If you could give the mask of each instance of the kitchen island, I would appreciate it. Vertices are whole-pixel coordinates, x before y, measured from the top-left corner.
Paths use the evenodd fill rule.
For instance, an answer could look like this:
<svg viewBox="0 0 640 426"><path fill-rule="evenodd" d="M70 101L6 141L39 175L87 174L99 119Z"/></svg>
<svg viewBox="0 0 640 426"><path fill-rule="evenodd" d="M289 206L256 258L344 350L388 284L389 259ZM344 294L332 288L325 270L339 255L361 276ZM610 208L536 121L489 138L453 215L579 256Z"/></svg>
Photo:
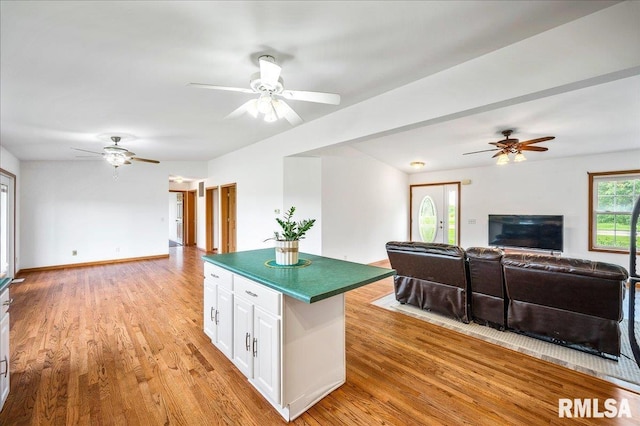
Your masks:
<svg viewBox="0 0 640 426"><path fill-rule="evenodd" d="M274 248L204 256L204 330L211 340L236 366L287 421L294 419L346 381L345 344L345 292L393 275L394 270L301 253L298 266L279 266L274 263Z"/></svg>

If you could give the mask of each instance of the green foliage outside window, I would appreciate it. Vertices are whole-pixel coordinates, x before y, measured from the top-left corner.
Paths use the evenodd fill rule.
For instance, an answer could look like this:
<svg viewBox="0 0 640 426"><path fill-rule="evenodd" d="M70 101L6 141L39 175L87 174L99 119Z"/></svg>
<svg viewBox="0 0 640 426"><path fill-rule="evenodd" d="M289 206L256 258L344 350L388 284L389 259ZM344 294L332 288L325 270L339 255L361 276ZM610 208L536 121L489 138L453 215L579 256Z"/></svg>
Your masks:
<svg viewBox="0 0 640 426"><path fill-rule="evenodd" d="M630 245L631 213L635 202L640 195L640 177L623 175L615 178L608 177L594 180L596 191L594 200L595 212L594 247L604 249L628 249ZM640 247L640 238L636 244Z"/></svg>

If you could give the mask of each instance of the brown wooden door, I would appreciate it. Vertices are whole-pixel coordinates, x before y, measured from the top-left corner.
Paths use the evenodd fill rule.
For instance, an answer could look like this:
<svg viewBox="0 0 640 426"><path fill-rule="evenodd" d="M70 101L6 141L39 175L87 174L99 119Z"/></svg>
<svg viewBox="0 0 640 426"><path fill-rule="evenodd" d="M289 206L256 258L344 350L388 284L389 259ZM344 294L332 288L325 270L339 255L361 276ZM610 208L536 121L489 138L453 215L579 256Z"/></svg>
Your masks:
<svg viewBox="0 0 640 426"><path fill-rule="evenodd" d="M188 191L184 193L184 218L183 220L184 224L184 246L191 246L196 244L196 190L192 191Z"/></svg>
<svg viewBox="0 0 640 426"><path fill-rule="evenodd" d="M235 183L230 185L221 186L221 198L220 202L221 208L221 243L220 252L223 253L236 252L236 187Z"/></svg>
<svg viewBox="0 0 640 426"><path fill-rule="evenodd" d="M214 195L218 196L217 195L217 190L214 188L206 188L205 197L205 234L206 238L205 245L205 252L214 252L215 248L214 243L214 238L216 230L214 224L214 216L216 213L214 207L217 204L214 199Z"/></svg>

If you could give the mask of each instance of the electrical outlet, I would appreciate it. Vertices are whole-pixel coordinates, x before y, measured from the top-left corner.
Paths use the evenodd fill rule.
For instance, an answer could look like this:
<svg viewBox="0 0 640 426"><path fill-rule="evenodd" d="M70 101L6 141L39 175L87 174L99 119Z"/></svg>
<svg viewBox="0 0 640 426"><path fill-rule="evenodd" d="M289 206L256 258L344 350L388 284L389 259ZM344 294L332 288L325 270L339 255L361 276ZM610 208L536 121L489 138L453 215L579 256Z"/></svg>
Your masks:
<svg viewBox="0 0 640 426"><path fill-rule="evenodd" d="M77 250L72 250L72 256L77 256Z"/></svg>
<svg viewBox="0 0 640 426"><path fill-rule="evenodd" d="M120 252L120 248L118 247L117 246L115 250L117 254L118 253Z"/></svg>
<svg viewBox="0 0 640 426"><path fill-rule="evenodd" d="M468 224L476 224L476 219L469 219L468 222Z"/></svg>

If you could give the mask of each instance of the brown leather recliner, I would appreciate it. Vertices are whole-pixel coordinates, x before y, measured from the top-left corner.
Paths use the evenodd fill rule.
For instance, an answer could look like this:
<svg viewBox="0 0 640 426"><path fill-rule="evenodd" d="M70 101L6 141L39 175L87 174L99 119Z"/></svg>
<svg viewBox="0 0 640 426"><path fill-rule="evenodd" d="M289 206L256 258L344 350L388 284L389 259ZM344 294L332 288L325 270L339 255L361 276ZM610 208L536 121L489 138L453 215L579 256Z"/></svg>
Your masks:
<svg viewBox="0 0 640 426"><path fill-rule="evenodd" d="M628 277L627 271L620 266L606 263L545 255L521 254L505 254L502 259L506 291L509 299L507 317L509 328L565 343L577 344L599 352L616 356L620 356L620 333L619 324L623 316L622 304L624 296L624 284Z"/></svg>
<svg viewBox="0 0 640 426"><path fill-rule="evenodd" d="M478 247L472 247L466 250L469 272L469 290L471 294L471 318L476 322L502 330L507 327L506 316L506 301L504 290L503 270L501 260L504 253L501 249Z"/></svg>
<svg viewBox="0 0 640 426"><path fill-rule="evenodd" d="M397 271L394 281L396 298L400 303L412 305L455 318L468 324L469 318L467 310L468 298L466 264L464 250L457 246L433 243L409 242L390 242L385 245L392 268Z"/></svg>

